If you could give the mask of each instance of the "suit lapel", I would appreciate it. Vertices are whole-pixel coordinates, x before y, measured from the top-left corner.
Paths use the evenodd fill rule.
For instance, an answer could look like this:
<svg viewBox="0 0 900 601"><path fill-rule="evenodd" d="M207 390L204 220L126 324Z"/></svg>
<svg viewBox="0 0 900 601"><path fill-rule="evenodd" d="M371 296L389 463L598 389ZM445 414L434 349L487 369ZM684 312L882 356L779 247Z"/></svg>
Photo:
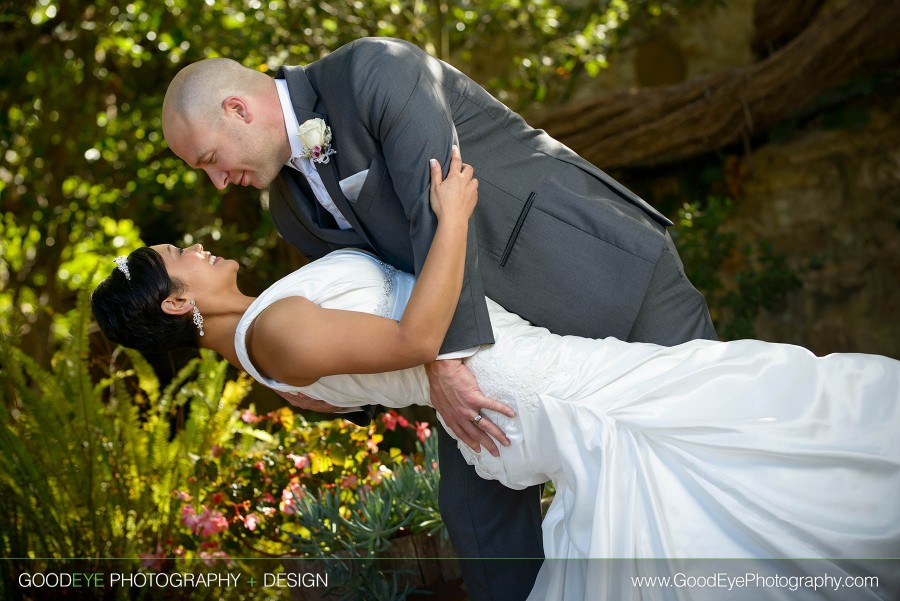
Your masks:
<svg viewBox="0 0 900 601"><path fill-rule="evenodd" d="M337 228L333 218L317 201L311 191L295 196L295 215L300 210L299 218L303 218L324 241L347 245L370 245L362 227L339 185L336 160L339 155L335 154L327 164L316 164L316 169L325 187L338 209L351 225L353 230L341 230ZM300 125L309 119L321 118L330 126L335 127L329 122L327 114L314 110L319 99L303 67L293 66L282 66L276 74L275 78L283 78L287 84L295 114ZM296 174L299 179L306 180L302 175ZM290 182L296 186L299 182ZM322 227L327 224L333 227ZM336 148L339 154L341 148Z"/></svg>
<svg viewBox="0 0 900 601"><path fill-rule="evenodd" d="M303 175L286 166L282 171L280 178L286 188L284 197L287 205L298 221L311 233L325 242L343 247L351 246L356 247L364 247L369 246L368 241L355 229L342 230L337 228L333 218L314 198L310 192L306 192L302 189L306 184Z"/></svg>
<svg viewBox="0 0 900 601"><path fill-rule="evenodd" d="M287 85L294 111L300 124L309 119L320 118L327 119L325 114L315 112L315 105L318 100L318 96L308 79L303 67L297 66L283 66L276 72L275 79L283 78Z"/></svg>

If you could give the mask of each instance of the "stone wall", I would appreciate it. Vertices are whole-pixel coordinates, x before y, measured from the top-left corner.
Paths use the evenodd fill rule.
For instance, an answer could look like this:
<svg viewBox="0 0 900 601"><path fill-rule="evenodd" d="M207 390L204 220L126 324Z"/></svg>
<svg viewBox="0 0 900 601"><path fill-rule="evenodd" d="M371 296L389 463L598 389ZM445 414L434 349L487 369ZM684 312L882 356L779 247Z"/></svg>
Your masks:
<svg viewBox="0 0 900 601"><path fill-rule="evenodd" d="M766 238L777 252L784 253L802 281L802 289L790 294L785 307L779 311L762 313L756 324L757 338L803 344L819 354L842 351L873 352L900 358L900 200L900 99L876 100L868 110L869 122L863 129L811 130L798 135L785 144L769 144L754 151L747 166L748 171L727 227L743 240Z"/></svg>

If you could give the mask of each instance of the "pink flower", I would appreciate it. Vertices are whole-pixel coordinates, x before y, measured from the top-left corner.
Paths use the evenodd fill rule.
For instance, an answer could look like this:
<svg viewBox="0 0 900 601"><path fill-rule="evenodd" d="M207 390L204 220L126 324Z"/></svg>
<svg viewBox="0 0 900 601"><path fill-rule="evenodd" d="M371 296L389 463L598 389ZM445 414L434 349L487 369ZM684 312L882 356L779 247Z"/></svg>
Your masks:
<svg viewBox="0 0 900 601"><path fill-rule="evenodd" d="M283 499L279 505L279 509L284 513L288 515L294 515L297 511L297 507L294 501L293 497L289 497Z"/></svg>
<svg viewBox="0 0 900 601"><path fill-rule="evenodd" d="M346 475L341 478L340 486L343 488L354 488L358 485L358 480L357 476L353 475Z"/></svg>
<svg viewBox="0 0 900 601"><path fill-rule="evenodd" d="M257 423L261 419L254 414L252 410L248 409L242 412L241 417L242 421L246 423Z"/></svg>
<svg viewBox="0 0 900 601"><path fill-rule="evenodd" d="M385 475L389 475L393 473L391 471L387 466L381 465L377 469L371 464L368 469L368 477L372 483L377 484L381 482Z"/></svg>
<svg viewBox="0 0 900 601"><path fill-rule="evenodd" d="M288 453L287 457L294 462L294 467L297 469L303 469L309 465L309 460L307 455L297 455L292 453Z"/></svg>
<svg viewBox="0 0 900 601"><path fill-rule="evenodd" d="M305 491L298 481L292 481L289 486L284 488L282 492L282 499L279 505L279 509L283 512L289 515L295 514L299 509L296 503L297 499L301 499L305 496Z"/></svg>
<svg viewBox="0 0 900 601"><path fill-rule="evenodd" d="M259 517L255 514L251 513L243 517L243 521L244 525L248 530L253 531L255 530L260 521Z"/></svg>
<svg viewBox="0 0 900 601"><path fill-rule="evenodd" d="M387 430L394 431L397 425L404 427L408 427L408 420L402 416L398 414L395 410L391 409L382 415L381 418Z"/></svg>
<svg viewBox="0 0 900 601"><path fill-rule="evenodd" d="M196 532L197 526L199 522L199 516L197 516L192 505L183 505L181 511L181 517L182 521L187 527Z"/></svg>
<svg viewBox="0 0 900 601"><path fill-rule="evenodd" d="M217 511L212 511L205 509L203 513L200 517L200 535L204 537L208 537L223 531L227 529L228 525L228 521L223 514Z"/></svg>
<svg viewBox="0 0 900 601"><path fill-rule="evenodd" d="M228 528L228 521L222 513L202 506L202 512L198 515L192 505L186 505L182 507L181 514L182 522L191 529L194 534L208 537L223 531Z"/></svg>
<svg viewBox="0 0 900 601"><path fill-rule="evenodd" d="M265 467L264 463L262 461L258 461L252 466L260 471L264 471Z"/></svg>
<svg viewBox="0 0 900 601"><path fill-rule="evenodd" d="M234 563L225 552L217 549L217 544L213 542L202 543L199 555L203 562L206 566L211 566L215 564L216 560L225 560L226 566L234 566Z"/></svg>
<svg viewBox="0 0 900 601"><path fill-rule="evenodd" d="M176 489L172 492L183 502L190 502L192 499L191 495L184 491L180 491Z"/></svg>
<svg viewBox="0 0 900 601"><path fill-rule="evenodd" d="M149 553L138 553L141 560L140 565L154 571L159 572L162 570L166 556L160 544L157 544L155 552Z"/></svg>
<svg viewBox="0 0 900 601"><path fill-rule="evenodd" d="M416 434L420 441L424 442L426 438L431 437L431 431L427 422L422 422L416 421L415 426Z"/></svg>

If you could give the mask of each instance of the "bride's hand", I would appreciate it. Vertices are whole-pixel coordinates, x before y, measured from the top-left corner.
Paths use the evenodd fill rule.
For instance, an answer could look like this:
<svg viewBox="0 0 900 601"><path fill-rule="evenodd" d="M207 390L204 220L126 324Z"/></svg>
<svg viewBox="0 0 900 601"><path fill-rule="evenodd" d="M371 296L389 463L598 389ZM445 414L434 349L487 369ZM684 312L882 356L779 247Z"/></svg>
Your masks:
<svg viewBox="0 0 900 601"><path fill-rule="evenodd" d="M473 178L474 171L471 165L462 163L459 148L454 145L451 150L451 159L447 178L442 178L441 166L437 160L431 159L430 164L431 176L430 199L431 206L440 223L456 220L468 221L472 214L477 203L477 197L478 181Z"/></svg>

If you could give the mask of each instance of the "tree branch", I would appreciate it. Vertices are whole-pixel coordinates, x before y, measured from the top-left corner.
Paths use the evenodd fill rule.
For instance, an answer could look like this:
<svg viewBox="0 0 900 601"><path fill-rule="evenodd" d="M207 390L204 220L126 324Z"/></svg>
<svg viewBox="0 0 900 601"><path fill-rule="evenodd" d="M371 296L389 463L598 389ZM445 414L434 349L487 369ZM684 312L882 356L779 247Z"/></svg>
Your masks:
<svg viewBox="0 0 900 601"><path fill-rule="evenodd" d="M712 74L670 86L620 92L591 98L532 116L529 120L534 126L542 128L588 160L603 168L645 166L676 161L717 150L768 130L773 124L797 114L825 93L857 73L897 64L900 60L900 3L875 0L844 0L823 7L813 22L798 36L766 59L748 66Z"/></svg>

